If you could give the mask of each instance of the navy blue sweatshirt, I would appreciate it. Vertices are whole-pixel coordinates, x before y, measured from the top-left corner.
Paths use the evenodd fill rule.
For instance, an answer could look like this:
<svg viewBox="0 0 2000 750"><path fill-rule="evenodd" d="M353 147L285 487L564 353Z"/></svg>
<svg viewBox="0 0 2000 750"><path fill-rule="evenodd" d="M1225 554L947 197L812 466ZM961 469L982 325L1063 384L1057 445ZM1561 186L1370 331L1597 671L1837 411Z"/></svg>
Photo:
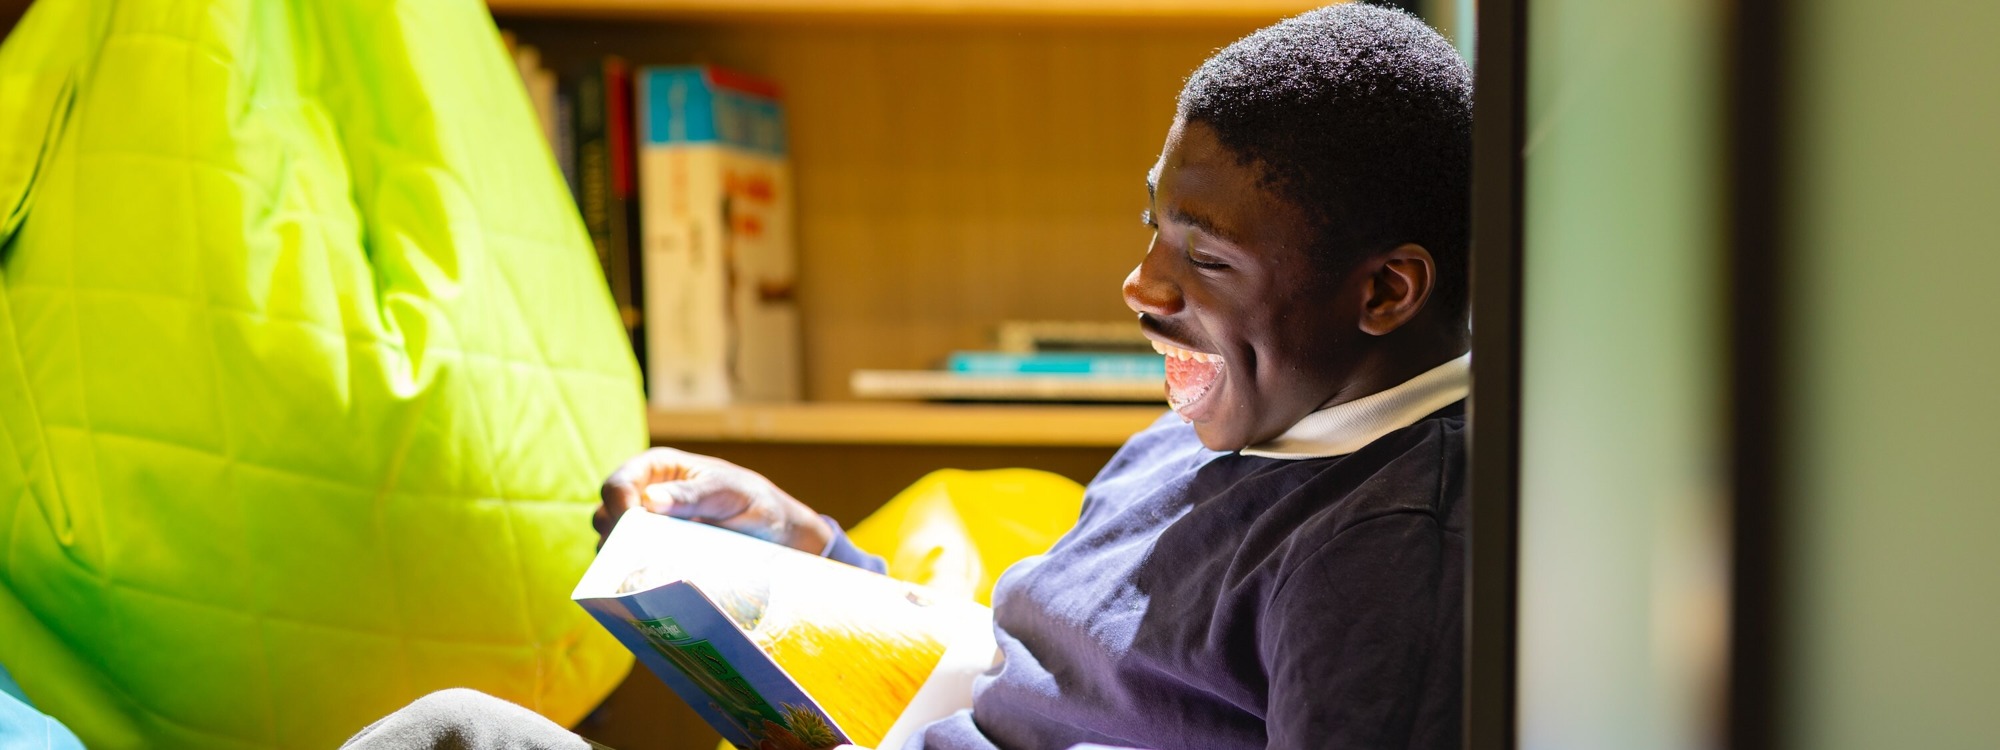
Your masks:
<svg viewBox="0 0 2000 750"><path fill-rule="evenodd" d="M1139 748L1437 748L1459 748L1465 523L1464 359L1370 399L1318 413L1263 450L1223 453L1204 449L1191 429L1171 413L1130 440L1087 488L1079 523L1046 554L1019 562L999 578L993 600L1002 663L976 683L973 708L933 724L910 745L929 749L1067 748L1086 743ZM830 555L859 565L871 562L842 538Z"/></svg>

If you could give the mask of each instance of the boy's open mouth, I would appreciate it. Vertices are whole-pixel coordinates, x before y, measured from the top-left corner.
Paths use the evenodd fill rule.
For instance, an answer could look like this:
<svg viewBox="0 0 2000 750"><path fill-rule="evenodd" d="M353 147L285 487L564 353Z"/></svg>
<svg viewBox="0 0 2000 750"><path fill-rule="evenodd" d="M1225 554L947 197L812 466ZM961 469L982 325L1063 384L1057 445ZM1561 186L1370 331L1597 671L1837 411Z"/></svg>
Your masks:
<svg viewBox="0 0 2000 750"><path fill-rule="evenodd" d="M1188 418L1190 408L1208 394L1220 379L1225 368L1225 362L1219 355L1189 350L1154 341L1153 348L1166 357L1166 390L1170 407Z"/></svg>

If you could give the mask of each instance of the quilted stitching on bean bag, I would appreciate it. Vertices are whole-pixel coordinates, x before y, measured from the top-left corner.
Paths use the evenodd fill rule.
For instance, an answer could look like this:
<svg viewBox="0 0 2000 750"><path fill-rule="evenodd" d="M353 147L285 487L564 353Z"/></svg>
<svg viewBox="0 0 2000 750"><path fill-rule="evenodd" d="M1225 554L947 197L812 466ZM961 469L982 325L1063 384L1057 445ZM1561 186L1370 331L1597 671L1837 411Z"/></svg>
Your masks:
<svg viewBox="0 0 2000 750"><path fill-rule="evenodd" d="M599 477L646 442L637 371L582 227L483 4L467 0L40 0L0 50L0 657L33 700L95 747L331 747L376 717L437 688L472 686L574 723L629 670L629 656L566 597L594 550L588 519Z"/></svg>

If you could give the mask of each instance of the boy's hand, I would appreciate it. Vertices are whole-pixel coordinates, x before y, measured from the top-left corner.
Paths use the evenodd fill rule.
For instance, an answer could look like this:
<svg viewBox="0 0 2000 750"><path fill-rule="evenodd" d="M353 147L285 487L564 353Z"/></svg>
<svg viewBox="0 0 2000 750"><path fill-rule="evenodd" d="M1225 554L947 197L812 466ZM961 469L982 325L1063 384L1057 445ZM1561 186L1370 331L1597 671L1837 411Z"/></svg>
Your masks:
<svg viewBox="0 0 2000 750"><path fill-rule="evenodd" d="M668 448L653 448L626 462L610 475L601 487L602 504L595 514L594 525L602 538L608 535L619 517L630 508L642 507L651 512L703 522L819 555L832 539L832 530L823 518L761 475L726 461Z"/></svg>

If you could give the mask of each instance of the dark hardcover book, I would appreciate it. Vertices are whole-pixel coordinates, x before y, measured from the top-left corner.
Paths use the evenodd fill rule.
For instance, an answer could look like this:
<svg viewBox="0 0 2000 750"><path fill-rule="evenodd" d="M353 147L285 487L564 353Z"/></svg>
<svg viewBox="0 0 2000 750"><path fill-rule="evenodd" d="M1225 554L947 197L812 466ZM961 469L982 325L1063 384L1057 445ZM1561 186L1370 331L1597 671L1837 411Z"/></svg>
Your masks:
<svg viewBox="0 0 2000 750"><path fill-rule="evenodd" d="M637 159L635 85L632 69L622 58L612 57L605 60L604 69L606 78L611 186L612 243L622 259L621 279L625 289L625 301L620 308L620 315L629 332L643 376L648 360L644 326L639 204L637 192Z"/></svg>
<svg viewBox="0 0 2000 750"><path fill-rule="evenodd" d="M578 188L576 196L579 208L608 281L613 280L614 265L611 258L609 239L608 204L609 192L607 107L604 76L601 64L588 65L574 77L576 159ZM616 300L618 287L614 282L611 287Z"/></svg>
<svg viewBox="0 0 2000 750"><path fill-rule="evenodd" d="M635 272L637 252L632 231L634 212L632 149L631 78L628 65L620 58L607 57L582 71L575 79L575 124L578 203L622 321L635 348L639 363L644 363L638 276Z"/></svg>
<svg viewBox="0 0 2000 750"><path fill-rule="evenodd" d="M1022 353L1059 352L1113 352L1142 354L1155 351L1150 341L1144 337L1138 326L1128 319L1120 321L1002 321L997 332L997 350L1004 352Z"/></svg>
<svg viewBox="0 0 2000 750"><path fill-rule="evenodd" d="M554 135L554 151L559 169L573 199L579 192L576 131L577 119L575 115L576 105L573 80L559 79L554 96L554 105L556 112L556 131Z"/></svg>

